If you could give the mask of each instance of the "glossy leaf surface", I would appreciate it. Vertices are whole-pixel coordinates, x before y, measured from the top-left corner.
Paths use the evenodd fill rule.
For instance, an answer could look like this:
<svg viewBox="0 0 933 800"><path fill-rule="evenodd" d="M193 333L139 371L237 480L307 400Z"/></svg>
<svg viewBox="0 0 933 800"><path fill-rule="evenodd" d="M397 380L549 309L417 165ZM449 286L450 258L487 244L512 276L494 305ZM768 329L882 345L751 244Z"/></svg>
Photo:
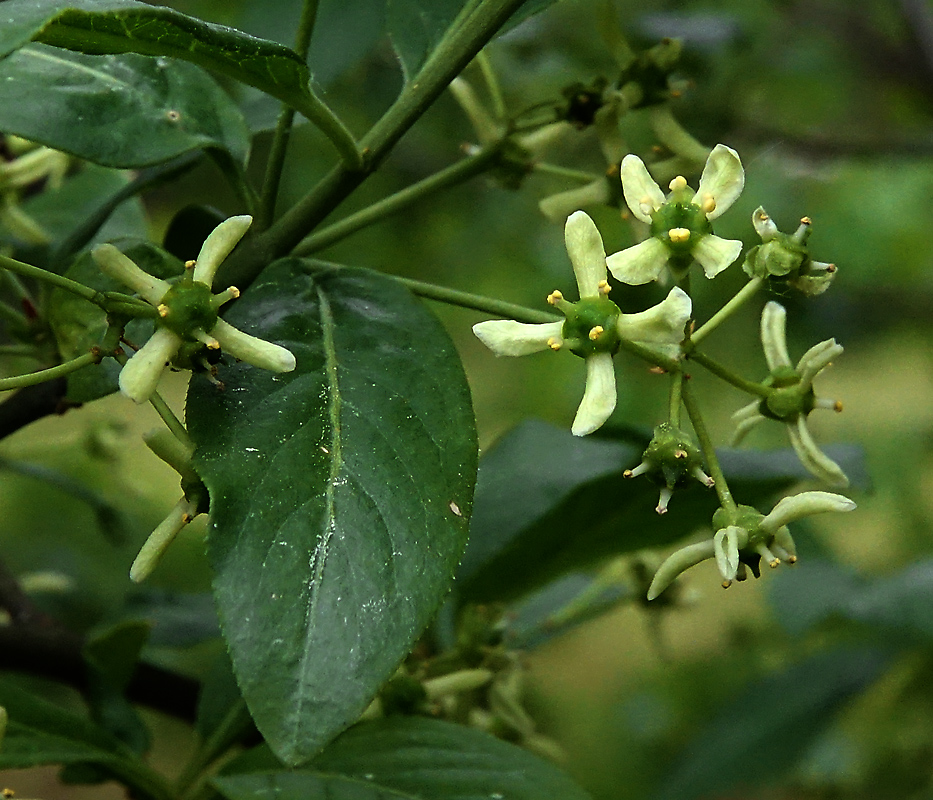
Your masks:
<svg viewBox="0 0 933 800"><path fill-rule="evenodd" d="M283 762L301 763L357 718L412 645L446 593L465 544L475 471L476 443L469 393L458 357L442 327L409 293L391 280L363 270L311 271L302 260L278 261L233 309L227 320L243 330L288 347L298 359L295 372L277 376L242 364L222 369L223 393L204 381L194 381L189 395L188 422L198 447L194 460L211 493L210 557L216 573L215 593L237 678L257 725Z"/></svg>

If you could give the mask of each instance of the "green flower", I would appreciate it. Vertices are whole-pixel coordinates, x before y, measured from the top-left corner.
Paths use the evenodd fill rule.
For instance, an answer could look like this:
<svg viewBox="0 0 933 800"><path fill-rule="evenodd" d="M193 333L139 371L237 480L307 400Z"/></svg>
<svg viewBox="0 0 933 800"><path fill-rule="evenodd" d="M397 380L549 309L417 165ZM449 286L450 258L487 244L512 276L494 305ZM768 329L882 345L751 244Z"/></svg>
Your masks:
<svg viewBox="0 0 933 800"><path fill-rule="evenodd" d="M761 339L767 363L771 373L765 383L772 388L769 395L742 408L732 416L737 425L732 444L738 444L753 427L766 418L777 420L785 423L794 449L803 466L812 474L834 487L845 488L849 482L840 466L818 448L807 427L807 416L815 408L831 409L838 412L842 410L841 402L816 398L812 385L815 377L843 352L843 347L832 339L824 341L809 349L793 368L787 351L786 338L786 312L783 306L771 300L764 308L761 319Z"/></svg>
<svg viewBox="0 0 933 800"><path fill-rule="evenodd" d="M713 516L713 527L716 532L712 538L680 549L667 558L658 569L648 591L648 600L654 600L684 571L709 558L715 559L723 579L722 586L727 589L735 580L744 581L749 568L757 579L760 575L760 561L764 559L774 569L784 560L791 564L797 562L796 549L788 527L790 523L805 517L829 511L851 511L857 507L853 501L841 495L819 491L810 491L782 499L767 516L748 506L738 506L733 512L720 508Z"/></svg>
<svg viewBox="0 0 933 800"><path fill-rule="evenodd" d="M635 217L651 226L651 235L647 240L607 257L608 269L617 280L635 286L657 279L667 264L678 271L687 269L694 259L699 262L708 278L713 278L736 260L742 249L741 241L723 239L711 233L711 223L733 204L744 187L744 172L737 152L719 143L709 155L696 192L691 191L682 175L675 178L670 183L670 193L667 197L649 174L642 160L634 155L625 156L621 165L621 176L626 202Z"/></svg>
<svg viewBox="0 0 933 800"><path fill-rule="evenodd" d="M104 273L128 286L158 310L160 316L154 333L142 348L131 357L120 373L119 384L122 392L138 403L145 402L153 393L164 370L188 343L202 345L214 350L221 348L241 361L276 372L289 372L297 366L294 355L283 347L243 333L218 317L220 305L239 296L239 291L233 286L218 294L212 294L211 286L218 268L246 232L252 221L251 216L237 216L225 220L207 237L196 260L185 265L188 270L179 282L172 284L147 274L113 245L103 244L92 250L92 256Z"/></svg>
<svg viewBox="0 0 933 800"><path fill-rule="evenodd" d="M520 323L512 320L497 320L482 322L473 326L474 334L498 356L519 356L546 350L566 349L586 359L587 375L585 393L572 427L574 435L582 436L597 430L615 409L616 389L612 356L618 350L620 338L638 342L672 357L679 356L684 327L692 311L690 297L678 288L673 289L665 300L644 312L624 315L607 296L609 289L604 246L596 225L585 212L579 211L568 217L565 228L565 242L573 267L580 296L578 303L567 302L557 290L547 297L565 316L565 320L539 324Z"/></svg>

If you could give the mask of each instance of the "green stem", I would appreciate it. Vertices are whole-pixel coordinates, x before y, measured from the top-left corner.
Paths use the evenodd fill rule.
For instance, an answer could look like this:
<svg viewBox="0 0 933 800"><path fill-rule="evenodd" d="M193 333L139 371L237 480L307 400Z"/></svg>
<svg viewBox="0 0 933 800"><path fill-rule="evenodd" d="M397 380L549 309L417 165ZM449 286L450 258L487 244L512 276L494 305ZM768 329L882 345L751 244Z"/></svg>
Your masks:
<svg viewBox="0 0 933 800"><path fill-rule="evenodd" d="M533 170L541 173L569 179L585 184L591 183L604 176L586 171L567 168L545 162L535 162L531 165Z"/></svg>
<svg viewBox="0 0 933 800"><path fill-rule="evenodd" d="M20 330L26 330L29 326L29 321L26 316L16 309L4 302L0 301L0 319L5 319L11 326Z"/></svg>
<svg viewBox="0 0 933 800"><path fill-rule="evenodd" d="M343 123L329 107L312 92L309 87L308 94L295 103L296 110L302 114L320 130L324 133L340 153L343 164L349 170L353 172L362 170L364 165L363 152L353 136Z"/></svg>
<svg viewBox="0 0 933 800"><path fill-rule="evenodd" d="M198 749L186 766L176 782L175 789L178 800L183 800L196 796L202 787L207 768L234 744L254 727L243 699L238 699L229 709L220 723Z"/></svg>
<svg viewBox="0 0 933 800"><path fill-rule="evenodd" d="M225 262L221 280L245 290L268 263L292 250L298 242L348 196L373 172L401 138L525 0L485 0L464 20L461 13L416 76L406 84L396 101L359 143L366 157L362 170L347 164L337 165L303 198L266 231L254 237Z"/></svg>
<svg viewBox="0 0 933 800"><path fill-rule="evenodd" d="M243 166L239 163L227 152L212 147L206 151L237 196L241 205L250 216L255 216L259 199L254 189L247 179Z"/></svg>
<svg viewBox="0 0 933 800"><path fill-rule="evenodd" d="M0 379L0 392L39 384L65 376L87 366L100 362L101 356L100 350L96 348L90 352L53 367L27 374Z"/></svg>
<svg viewBox="0 0 933 800"><path fill-rule="evenodd" d="M39 280L70 292L91 302L102 306L104 302L104 296L95 290L82 284L41 268L26 264L6 256L0 255L0 267L18 275Z"/></svg>
<svg viewBox="0 0 933 800"><path fill-rule="evenodd" d="M508 112L500 84L493 68L490 60L486 53L481 51L477 54L476 59L481 71L488 90L496 118L501 120L508 118Z"/></svg>
<svg viewBox="0 0 933 800"><path fill-rule="evenodd" d="M161 395L156 391L149 397L149 402L171 432L183 443L190 442L190 438L184 425L174 413Z"/></svg>
<svg viewBox="0 0 933 800"><path fill-rule="evenodd" d="M632 354L653 365L660 367L669 373L678 373L682 368L680 361L663 355L647 346L622 338L620 341L621 348Z"/></svg>
<svg viewBox="0 0 933 800"><path fill-rule="evenodd" d="M715 314L691 336L691 341L695 344L701 341L730 317L750 298L757 292L764 282L762 278L752 277L738 293L734 296Z"/></svg>
<svg viewBox="0 0 933 800"><path fill-rule="evenodd" d="M38 358L38 354L37 349L32 345L6 345L0 346L0 357L31 357Z"/></svg>
<svg viewBox="0 0 933 800"><path fill-rule="evenodd" d="M718 377L747 393L761 397L768 397L771 391L768 387L762 384L747 380L736 374L731 370L710 357L699 351L691 351L688 355L689 359L699 364Z"/></svg>
<svg viewBox="0 0 933 800"><path fill-rule="evenodd" d="M415 295L447 304L480 311L496 316L503 317L526 323L548 323L558 321L560 318L552 314L480 295L464 292L412 279L390 276L395 280L404 285Z"/></svg>
<svg viewBox="0 0 933 800"><path fill-rule="evenodd" d="M674 153L697 163L704 163L710 154L711 149L703 145L684 129L674 116L668 104L664 104L653 107L649 112L651 125L658 139L669 149Z"/></svg>
<svg viewBox="0 0 933 800"><path fill-rule="evenodd" d="M672 378L670 390L669 411L669 421L672 427L680 429L681 423L682 392L684 373L680 370L672 374Z"/></svg>
<svg viewBox="0 0 933 800"><path fill-rule="evenodd" d="M714 481L714 485L722 507L728 510L735 511L737 507L729 489L712 441L688 379L682 383L682 398L695 433L699 447L705 459L709 473Z"/></svg>
<svg viewBox="0 0 933 800"><path fill-rule="evenodd" d="M465 181L488 170L498 157L499 147L490 147L482 150L418 182L310 235L297 244L293 251L294 255L305 256L315 253L372 224L411 205L422 198Z"/></svg>
<svg viewBox="0 0 933 800"><path fill-rule="evenodd" d="M260 232L266 230L274 217L275 207L280 185L295 113L291 107L283 105L275 129L268 159L258 208L256 230ZM311 39L317 15L319 0L305 0L299 22L294 49L302 58L307 59Z"/></svg>

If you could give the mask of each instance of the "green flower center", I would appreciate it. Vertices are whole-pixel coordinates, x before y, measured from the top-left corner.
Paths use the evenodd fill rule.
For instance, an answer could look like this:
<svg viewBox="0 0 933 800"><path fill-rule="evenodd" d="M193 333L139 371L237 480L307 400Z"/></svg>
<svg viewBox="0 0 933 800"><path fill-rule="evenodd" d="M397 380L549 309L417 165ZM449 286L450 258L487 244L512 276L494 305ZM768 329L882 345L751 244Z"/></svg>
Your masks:
<svg viewBox="0 0 933 800"><path fill-rule="evenodd" d="M763 398L759 405L759 411L764 417L784 422L790 422L796 419L800 414L807 415L815 406L815 394L811 386L803 387L800 382L800 375L790 367L782 367L772 372L765 383L772 388L767 397Z"/></svg>
<svg viewBox="0 0 933 800"><path fill-rule="evenodd" d="M572 353L582 357L604 352L615 353L619 348L618 320L621 313L619 307L606 297L601 296L582 299L575 303L569 304L570 308L561 308L566 318L562 328L562 337Z"/></svg>
<svg viewBox="0 0 933 800"><path fill-rule="evenodd" d="M193 340L192 331L196 329L209 333L218 320L218 312L212 304L212 292L210 287L200 282L183 282L172 286L163 298L160 307L161 324L165 326L186 340Z"/></svg>
<svg viewBox="0 0 933 800"><path fill-rule="evenodd" d="M690 262L692 249L702 236L711 233L712 227L705 212L698 206L693 203L668 201L652 214L650 232L652 236L662 241L669 248L674 266L681 267L686 266Z"/></svg>

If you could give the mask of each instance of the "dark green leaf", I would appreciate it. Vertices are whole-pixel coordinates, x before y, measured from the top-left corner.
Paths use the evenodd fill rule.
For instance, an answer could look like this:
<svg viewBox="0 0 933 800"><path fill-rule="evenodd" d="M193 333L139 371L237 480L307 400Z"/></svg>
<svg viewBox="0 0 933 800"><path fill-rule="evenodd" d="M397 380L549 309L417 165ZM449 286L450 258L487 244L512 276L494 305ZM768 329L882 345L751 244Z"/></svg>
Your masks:
<svg viewBox="0 0 933 800"><path fill-rule="evenodd" d="M93 346L98 345L107 327L105 314L99 307L64 290L54 289L49 304L49 322L64 360L86 353ZM118 390L117 382L120 366L112 359L105 359L102 363L82 369L68 376L68 399L74 402L88 402ZM182 274L184 268L182 263L158 247L147 242L130 241L116 244L147 273L166 279ZM103 274L88 253L83 253L66 272L66 276L100 291L128 291L125 286ZM143 345L154 329L150 320L137 319L127 325L126 338L137 345Z"/></svg>
<svg viewBox="0 0 933 800"><path fill-rule="evenodd" d="M228 76L301 108L309 97L307 66L298 54L281 44L256 38L231 28L210 24L168 8L129 0L69 0L65 9L60 0L7 0L3 4L2 24L0 28L0 57L21 47L32 39L59 47L91 54L135 53L176 58Z"/></svg>
<svg viewBox="0 0 933 800"><path fill-rule="evenodd" d="M28 45L0 60L0 129L109 167L137 167L162 162L197 148L213 147L222 149L243 164L249 149L249 133L238 107L210 76L192 65L134 55L94 56L65 51L39 44Z"/></svg>
<svg viewBox="0 0 933 800"><path fill-rule="evenodd" d="M465 543L475 472L476 442L469 393L456 351L440 325L408 292L389 279L360 269L310 272L299 259L277 262L233 309L228 321L244 330L287 346L297 356L296 372L277 376L243 365L220 371L227 391L219 392L205 381L193 381L188 403L189 428L198 446L194 461L211 493L210 556L216 572L215 594L236 674L255 722L281 759L292 764L305 760L360 714L418 637L447 591Z"/></svg>
<svg viewBox="0 0 933 800"><path fill-rule="evenodd" d="M401 797L419 800L585 800L590 796L558 768L524 750L476 730L442 721L414 717L389 719L360 724L345 733L317 757L305 771L294 773L270 772L219 778L215 783L228 800L243 800L260 796L270 796L285 800L312 800L321 799L372 800Z"/></svg>
<svg viewBox="0 0 933 800"><path fill-rule="evenodd" d="M731 795L731 790L743 785L759 786L780 782L817 736L832 723L835 713L851 698L879 676L888 659L877 650L841 649L821 654L751 684L723 708L720 713L697 733L680 758L669 769L655 800L689 800L701 797Z"/></svg>
<svg viewBox="0 0 933 800"><path fill-rule="evenodd" d="M675 493L668 513L660 517L655 512L659 489L647 479L625 480L621 473L639 463L643 446L604 438L581 438L541 422L531 421L519 426L484 456L479 473L470 542L458 574L458 593L463 600L486 601L509 599L543 585L570 571L590 567L609 557L669 544L708 524L719 503L714 492L693 483ZM764 452L731 450L718 452L731 489L743 504L757 505L807 475L791 451ZM842 465L848 470L864 472L852 452Z"/></svg>
<svg viewBox="0 0 933 800"><path fill-rule="evenodd" d="M150 644L154 646L185 648L219 637L220 633L212 598L209 594L184 594L146 587L142 587L128 599L126 610L127 615L146 619L152 630Z"/></svg>

